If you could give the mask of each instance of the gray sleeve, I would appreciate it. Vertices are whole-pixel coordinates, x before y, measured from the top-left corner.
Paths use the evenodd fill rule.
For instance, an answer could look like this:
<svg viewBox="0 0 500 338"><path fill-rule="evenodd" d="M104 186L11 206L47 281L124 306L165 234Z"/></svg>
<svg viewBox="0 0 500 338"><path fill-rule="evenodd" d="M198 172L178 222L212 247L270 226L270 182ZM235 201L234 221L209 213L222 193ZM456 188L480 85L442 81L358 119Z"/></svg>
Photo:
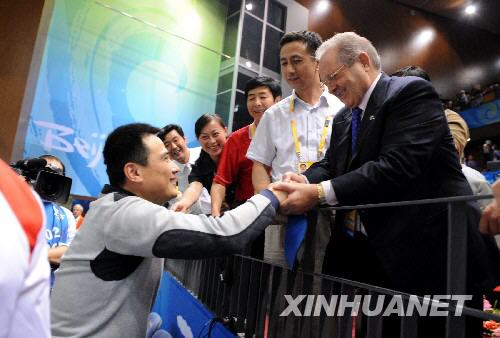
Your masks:
<svg viewBox="0 0 500 338"><path fill-rule="evenodd" d="M112 222L104 226L106 249L119 253L144 257L193 258L211 257L240 252L248 242L257 237L272 220L278 206L277 198L270 192L256 195L237 208L227 212L221 217L210 217L203 215L194 215L174 212L136 197L125 198L116 203L122 203L121 212L117 212Z"/></svg>

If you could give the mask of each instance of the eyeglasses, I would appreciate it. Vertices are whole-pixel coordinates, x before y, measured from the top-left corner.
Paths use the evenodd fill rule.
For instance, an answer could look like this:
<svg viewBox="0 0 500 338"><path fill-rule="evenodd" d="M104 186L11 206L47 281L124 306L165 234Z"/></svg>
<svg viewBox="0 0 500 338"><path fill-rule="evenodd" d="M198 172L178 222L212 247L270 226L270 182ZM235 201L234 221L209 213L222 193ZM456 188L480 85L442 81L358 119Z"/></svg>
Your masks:
<svg viewBox="0 0 500 338"><path fill-rule="evenodd" d="M332 83L333 81L337 81L337 77L340 72L344 69L346 65L344 64L343 64L335 71L326 76L326 79L322 82L325 86L329 87Z"/></svg>

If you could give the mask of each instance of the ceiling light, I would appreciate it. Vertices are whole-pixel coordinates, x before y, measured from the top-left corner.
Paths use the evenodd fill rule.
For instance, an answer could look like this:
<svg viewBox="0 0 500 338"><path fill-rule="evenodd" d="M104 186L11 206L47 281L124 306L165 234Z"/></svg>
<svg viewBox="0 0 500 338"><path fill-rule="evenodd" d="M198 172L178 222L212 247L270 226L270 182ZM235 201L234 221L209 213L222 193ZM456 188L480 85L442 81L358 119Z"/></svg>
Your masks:
<svg viewBox="0 0 500 338"><path fill-rule="evenodd" d="M430 28L426 28L426 29L421 30L415 38L414 41L414 47L421 48L427 45L433 40L434 36L434 30Z"/></svg>
<svg viewBox="0 0 500 338"><path fill-rule="evenodd" d="M318 12L323 12L327 10L329 6L329 1L327 0L322 0L318 2L316 7Z"/></svg>
<svg viewBox="0 0 500 338"><path fill-rule="evenodd" d="M472 4L468 5L465 9L465 13L468 15L471 15L475 14L477 10L477 6Z"/></svg>
<svg viewBox="0 0 500 338"><path fill-rule="evenodd" d="M247 3L245 6L245 8L249 11L251 11L253 8L253 4L251 3Z"/></svg>
<svg viewBox="0 0 500 338"><path fill-rule="evenodd" d="M246 61L245 64L246 67L251 68L252 68L252 63L250 61Z"/></svg>

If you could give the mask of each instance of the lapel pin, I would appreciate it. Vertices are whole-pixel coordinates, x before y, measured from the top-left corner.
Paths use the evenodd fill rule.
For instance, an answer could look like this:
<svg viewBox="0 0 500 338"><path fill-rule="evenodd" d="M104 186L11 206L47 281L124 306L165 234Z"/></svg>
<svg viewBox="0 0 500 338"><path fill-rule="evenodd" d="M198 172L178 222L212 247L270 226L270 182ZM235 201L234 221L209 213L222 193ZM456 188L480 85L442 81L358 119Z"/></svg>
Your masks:
<svg viewBox="0 0 500 338"><path fill-rule="evenodd" d="M373 116L372 114L369 118L370 121L374 120L375 118L374 114Z"/></svg>

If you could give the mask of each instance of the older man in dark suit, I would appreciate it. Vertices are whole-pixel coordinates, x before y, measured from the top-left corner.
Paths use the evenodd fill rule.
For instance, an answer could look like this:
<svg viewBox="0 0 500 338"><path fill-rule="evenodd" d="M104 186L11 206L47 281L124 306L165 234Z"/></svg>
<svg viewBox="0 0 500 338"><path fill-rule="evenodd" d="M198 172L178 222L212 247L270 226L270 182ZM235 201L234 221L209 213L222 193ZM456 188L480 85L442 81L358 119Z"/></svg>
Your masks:
<svg viewBox="0 0 500 338"><path fill-rule="evenodd" d="M336 34L317 50L320 77L331 93L337 96L347 107L334 118L330 148L324 159L305 172L304 176L290 173L284 178L293 182L280 184L275 188L288 191L289 197L282 207L289 213L301 213L316 207L319 203L353 205L467 195L472 193L462 173L439 97L430 83L415 77L398 78L388 76L381 72L380 57L370 41L352 32ZM444 203L423 205L361 210L356 213L338 212L332 231L332 238L326 252L323 270L327 273L416 294L446 294L447 207ZM477 229L480 213L475 202L465 203L461 210L467 219L468 249L468 260L476 263L467 265L467 294L482 295L482 285L489 279L483 262L488 262L483 240ZM482 299L475 299L477 305Z"/></svg>

